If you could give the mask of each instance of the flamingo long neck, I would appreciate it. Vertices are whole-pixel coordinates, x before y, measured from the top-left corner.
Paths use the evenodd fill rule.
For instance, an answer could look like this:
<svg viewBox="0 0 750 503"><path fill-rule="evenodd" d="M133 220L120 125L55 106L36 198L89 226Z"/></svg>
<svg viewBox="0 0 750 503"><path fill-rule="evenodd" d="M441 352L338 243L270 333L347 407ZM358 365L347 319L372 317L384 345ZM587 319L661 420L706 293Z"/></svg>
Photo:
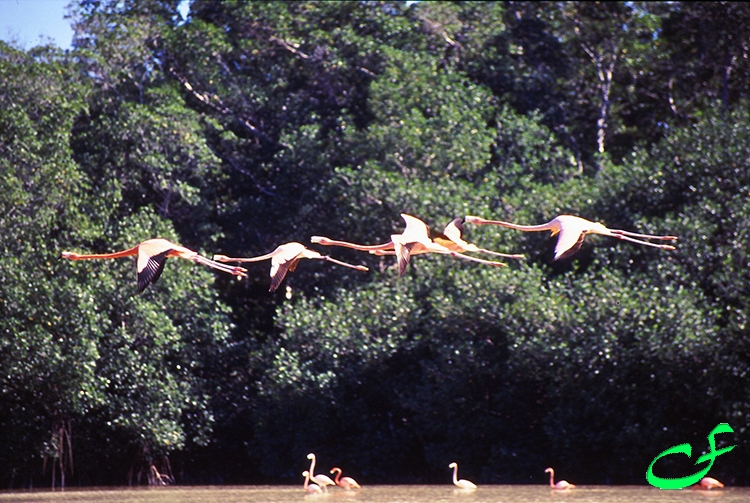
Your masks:
<svg viewBox="0 0 750 503"><path fill-rule="evenodd" d="M454 465L453 477L453 481L455 485L458 485L457 469L457 465Z"/></svg>
<svg viewBox="0 0 750 503"><path fill-rule="evenodd" d="M117 252L101 254L80 254L72 252L65 252L64 257L73 260L103 259L118 258L130 256L137 255L139 246L135 246L135 247L125 250Z"/></svg>
<svg viewBox="0 0 750 503"><path fill-rule="evenodd" d="M335 480L334 481L336 485L339 485L340 478L342 473L342 470L337 468L336 469L332 470L336 472Z"/></svg>
<svg viewBox="0 0 750 503"><path fill-rule="evenodd" d="M386 243L378 245L361 245L353 243L342 241L333 240L326 238L326 242L318 242L314 240L311 242L320 244L326 246L336 246L345 247L361 251L366 251L383 250L393 248L393 243L391 242Z"/></svg>
<svg viewBox="0 0 750 503"><path fill-rule="evenodd" d="M272 258L277 254L277 250L273 250L275 251L260 256L247 258L230 258L228 257L223 260L225 261L229 261L242 263L245 262L256 262L266 260Z"/></svg>
<svg viewBox="0 0 750 503"><path fill-rule="evenodd" d="M522 231L530 232L534 232L550 230L550 231L559 230L556 226L553 225L549 222L544 224L534 225L524 225L516 224L508 222L500 221L488 221L489 224L497 225Z"/></svg>
<svg viewBox="0 0 750 503"><path fill-rule="evenodd" d="M315 455L313 455L311 460L310 473L310 477L313 478L315 477L314 470L314 469L316 463L316 459Z"/></svg>
<svg viewBox="0 0 750 503"><path fill-rule="evenodd" d="M305 475L304 490L306 490L307 492L310 479L309 471L308 473L307 471Z"/></svg>
<svg viewBox="0 0 750 503"><path fill-rule="evenodd" d="M554 470L552 469L550 469L550 487L555 487L554 482Z"/></svg>

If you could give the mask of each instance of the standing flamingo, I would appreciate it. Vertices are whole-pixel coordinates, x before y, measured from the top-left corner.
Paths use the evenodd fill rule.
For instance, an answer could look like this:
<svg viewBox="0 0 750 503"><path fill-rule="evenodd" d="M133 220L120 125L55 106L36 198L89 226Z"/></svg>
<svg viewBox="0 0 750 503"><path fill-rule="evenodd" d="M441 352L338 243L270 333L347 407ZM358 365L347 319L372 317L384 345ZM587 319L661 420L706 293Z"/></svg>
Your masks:
<svg viewBox="0 0 750 503"><path fill-rule="evenodd" d="M331 469L330 473L333 474L336 472L334 483L337 485L346 489L358 489L362 487L358 484L353 478L347 476L341 477L342 472L341 468L335 467Z"/></svg>
<svg viewBox="0 0 750 503"><path fill-rule="evenodd" d="M453 484L458 487L462 489L475 489L478 487L473 483L465 479L457 479L457 468L458 466L456 462L452 462L448 467L453 469Z"/></svg>
<svg viewBox="0 0 750 503"><path fill-rule="evenodd" d="M178 257L190 260L238 276L246 276L246 269L239 267L232 267L221 264L204 257L193 251L164 239L157 238L144 241L132 248L122 251L103 254L89 254L85 255L67 251L62 252L62 258L73 260L102 259L118 258L137 255L138 293L142 292L148 285L156 281L161 276L167 257Z"/></svg>
<svg viewBox="0 0 750 503"><path fill-rule="evenodd" d="M676 241L678 236L662 236L632 233L624 230L610 229L598 222L594 222L572 215L560 215L549 222L538 225L520 225L502 221L487 220L483 218L474 216L466 216L464 221L478 225L497 225L527 232L550 231L552 236L559 234L555 250L554 260L565 258L569 257L579 250L587 233L604 235L619 239L667 250L674 250L675 246L653 243L633 238L637 237L642 238L669 241Z"/></svg>
<svg viewBox="0 0 750 503"><path fill-rule="evenodd" d="M311 480L314 481L321 486L323 490L327 492L327 485L335 485L334 481L326 475L322 474L315 475L314 470L316 462L316 457L314 453L308 453L307 458L311 460L311 464L309 472Z"/></svg>
<svg viewBox="0 0 750 503"><path fill-rule="evenodd" d="M454 219L446 226L441 234L438 234L432 239L437 243L447 248L452 251L459 252L479 252L507 258L522 259L526 257L522 254L508 254L492 251L478 247L474 244L467 242L463 239L464 229L464 218L459 217Z"/></svg>
<svg viewBox="0 0 750 503"><path fill-rule="evenodd" d="M305 479L303 487L306 492L311 493L322 493L322 490L320 486L314 483L310 483L310 475L309 471L305 471L301 473Z"/></svg>
<svg viewBox="0 0 750 503"><path fill-rule="evenodd" d="M710 477L705 477L700 480L699 484L694 485L692 488L694 490L698 489L701 490L710 490L716 488L723 488L724 484L714 478Z"/></svg>
<svg viewBox="0 0 750 503"><path fill-rule="evenodd" d="M544 473L550 473L550 488L557 490L565 490L570 489L575 487L575 485L568 482L564 480L561 480L554 484L554 468L547 468Z"/></svg>
<svg viewBox="0 0 750 503"><path fill-rule="evenodd" d="M321 254L307 248L302 244L295 242L290 242L279 246L273 251L267 254L261 256L249 258L231 258L224 255L214 255L214 260L221 262L253 262L265 260L270 258L272 262L270 273L271 279L271 284L269 290L272 292L276 290L288 272L294 271L300 259L304 258L313 259L322 259L343 266L362 271L368 271L367 267L359 265L352 265Z"/></svg>

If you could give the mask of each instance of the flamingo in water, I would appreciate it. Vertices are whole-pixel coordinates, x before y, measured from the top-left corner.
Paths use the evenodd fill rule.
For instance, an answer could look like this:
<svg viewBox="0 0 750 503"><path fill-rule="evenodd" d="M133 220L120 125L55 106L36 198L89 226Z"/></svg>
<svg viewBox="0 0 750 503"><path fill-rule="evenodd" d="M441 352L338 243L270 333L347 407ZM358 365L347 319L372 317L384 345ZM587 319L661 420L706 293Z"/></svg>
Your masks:
<svg viewBox="0 0 750 503"><path fill-rule="evenodd" d="M347 476L341 477L342 472L341 468L335 467L330 470L331 475L332 474L336 473L334 481L335 484L346 489L358 489L362 487L358 484L353 478Z"/></svg>
<svg viewBox="0 0 750 503"><path fill-rule="evenodd" d="M710 490L716 488L723 488L724 484L714 478L710 477L705 477L700 480L699 484L694 485L692 488L694 490Z"/></svg>
<svg viewBox="0 0 750 503"><path fill-rule="evenodd" d="M538 225L522 225L501 221L488 220L475 216L466 216L464 221L478 225L497 225L527 232L550 231L552 236L559 235L556 243L554 260L570 257L581 248L586 233L604 235L618 239L654 247L667 250L675 250L674 246L670 245L653 243L638 238L672 241L678 240L678 236L667 236L640 234L622 230L606 228L603 224L572 215L559 215L549 222Z"/></svg>
<svg viewBox="0 0 750 503"><path fill-rule="evenodd" d="M322 493L322 489L319 485L314 483L310 483L310 475L309 471L304 471L302 474L305 479L303 487L306 492L311 493Z"/></svg>
<svg viewBox="0 0 750 503"><path fill-rule="evenodd" d="M237 276L246 276L246 269L239 267L231 267L208 259L189 249L173 243L165 239L157 238L144 241L132 248L119 252L100 254L83 254L67 251L62 251L62 258L73 260L104 259L127 257L137 255L136 267L138 278L138 293L142 292L148 285L156 281L162 273L167 257L177 257L190 260Z"/></svg>
<svg viewBox="0 0 750 503"><path fill-rule="evenodd" d="M309 471L310 476L311 480L315 482L323 488L323 490L327 492L327 486L330 485L332 486L335 485L334 481L326 475L322 474L315 475L314 470L316 462L316 457L314 453L308 453L307 458L311 460L311 465Z"/></svg>
<svg viewBox="0 0 750 503"><path fill-rule="evenodd" d="M568 482L564 480L561 480L554 484L554 468L547 468L544 473L550 473L550 488L557 490L565 490L570 489L575 487L575 485Z"/></svg>
<svg viewBox="0 0 750 503"><path fill-rule="evenodd" d="M362 271L368 271L367 267L359 265L354 265L343 262L321 254L307 248L302 244L295 242L290 242L279 246L273 251L267 254L255 257L247 258L231 258L224 255L214 255L213 259L219 262L253 262L271 259L271 268L270 272L271 280L269 291L274 292L283 280L287 273L295 270L299 260L303 258L312 259L319 259L327 261L343 266Z"/></svg>
<svg viewBox="0 0 750 503"><path fill-rule="evenodd" d="M475 484L468 480L464 479L457 479L457 468L458 466L456 462L452 462L449 466L449 468L453 469L453 484L461 489L467 489L472 490L478 488Z"/></svg>
<svg viewBox="0 0 750 503"><path fill-rule="evenodd" d="M471 257L450 249L432 240L429 234L429 228L422 220L410 215L402 213L402 217L406 223L406 229L400 234L391 235L391 241L378 245L362 245L341 241L336 241L322 236L313 236L310 241L326 246L341 246L368 252L378 255L396 255L400 276L404 275L411 256L416 254L437 253L451 255L458 258L495 266L503 267L508 264Z"/></svg>

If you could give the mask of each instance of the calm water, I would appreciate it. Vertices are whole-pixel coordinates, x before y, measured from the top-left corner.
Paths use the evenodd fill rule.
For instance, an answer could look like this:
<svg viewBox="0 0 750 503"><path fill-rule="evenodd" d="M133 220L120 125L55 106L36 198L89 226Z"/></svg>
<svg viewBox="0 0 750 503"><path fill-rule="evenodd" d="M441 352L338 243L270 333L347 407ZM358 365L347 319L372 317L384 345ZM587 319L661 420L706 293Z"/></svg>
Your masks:
<svg viewBox="0 0 750 503"><path fill-rule="evenodd" d="M448 485L440 486L384 486L366 487L358 491L348 491L334 487L326 494L306 495L300 486L184 487L95 489L55 491L10 491L0 492L0 503L10 502L111 503L342 503L506 503L555 503L580 502L603 503L686 503L745 503L750 502L750 488L727 488L716 491L665 491L649 486L580 486L568 491L552 491L544 485L481 486L475 491L466 492Z"/></svg>

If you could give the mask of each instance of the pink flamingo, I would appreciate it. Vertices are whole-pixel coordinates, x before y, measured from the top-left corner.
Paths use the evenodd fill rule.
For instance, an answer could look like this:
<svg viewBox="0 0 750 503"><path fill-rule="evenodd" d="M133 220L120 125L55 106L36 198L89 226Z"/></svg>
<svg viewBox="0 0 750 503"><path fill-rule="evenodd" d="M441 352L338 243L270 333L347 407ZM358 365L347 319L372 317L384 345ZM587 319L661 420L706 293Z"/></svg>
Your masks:
<svg viewBox="0 0 750 503"><path fill-rule="evenodd" d="M694 485L692 488L694 490L698 489L699 490L710 490L716 488L723 488L724 484L714 478L710 477L705 477L700 480L699 484Z"/></svg>
<svg viewBox="0 0 750 503"><path fill-rule="evenodd" d="M632 233L624 230L610 229L598 222L594 222L572 215L559 215L549 222L538 225L520 225L502 221L494 221L475 216L466 216L464 221L478 225L497 225L527 232L550 231L552 236L559 235L555 250L554 260L565 258L569 257L579 250L587 233L604 235L618 239L654 247L667 250L674 250L675 246L653 243L633 238L640 238L673 241L678 240L677 236L662 236Z"/></svg>
<svg viewBox="0 0 750 503"><path fill-rule="evenodd" d="M62 258L73 260L104 259L117 258L138 255L136 264L138 283L138 293L142 292L148 285L156 281L161 276L167 257L177 257L190 260L237 276L246 276L246 269L239 267L232 267L221 264L204 257L193 251L164 239L157 238L144 241L132 248L123 251L101 254L80 254L68 251L62 252Z"/></svg>
<svg viewBox="0 0 750 503"><path fill-rule="evenodd" d="M544 473L550 473L550 488L557 490L565 490L570 489L575 487L575 485L568 482L564 480L561 480L554 484L554 468L547 468Z"/></svg>
<svg viewBox="0 0 750 503"><path fill-rule="evenodd" d="M458 466L456 462L452 462L448 467L453 469L453 484L461 489L467 489L472 490L478 487L472 482L468 480L464 479L457 479L457 468Z"/></svg>
<svg viewBox="0 0 750 503"><path fill-rule="evenodd" d="M273 251L267 254L255 257L247 258L233 258L222 255L214 255L214 260L221 262L253 262L271 259L271 268L270 272L271 280L269 291L274 292L281 283L288 272L294 272L300 259L304 258L311 259L319 259L334 263L343 266L362 271L368 271L367 267L359 265L354 265L343 262L309 249L297 242L290 242L279 246Z"/></svg>
<svg viewBox="0 0 750 503"><path fill-rule="evenodd" d="M335 484L346 489L358 489L362 487L358 484L353 478L347 476L341 477L342 472L341 468L335 467L330 470L331 475L332 474L336 473L334 481Z"/></svg>
<svg viewBox="0 0 750 503"><path fill-rule="evenodd" d="M452 251L459 252L479 252L507 258L522 259L526 257L522 254L508 254L491 251L487 249L477 247L476 245L468 242L463 239L465 218L457 217L450 222L444 229L442 233L436 234L433 240L437 243L447 248Z"/></svg>
<svg viewBox="0 0 750 503"><path fill-rule="evenodd" d="M429 228L422 220L407 214L401 213L402 218L406 221L406 227L402 233L391 235L391 241L378 245L359 245L352 243L332 240L319 236L313 236L310 241L323 245L329 245L342 246L372 253L378 255L396 255L400 276L404 275L411 255L431 253L437 253L451 255L455 257L484 264L502 267L507 265L503 263L490 261L468 256L450 249L433 241L429 234Z"/></svg>
<svg viewBox="0 0 750 503"><path fill-rule="evenodd" d="M311 480L315 482L322 487L325 492L327 492L327 485L335 485L334 481L326 475L322 474L315 475L314 470L316 462L316 457L314 453L308 453L307 458L311 460L311 464L309 472Z"/></svg>
<svg viewBox="0 0 750 503"><path fill-rule="evenodd" d="M306 492L311 493L322 493L322 490L320 486L314 483L310 483L310 475L309 471L304 471L302 474L305 479L303 487Z"/></svg>

